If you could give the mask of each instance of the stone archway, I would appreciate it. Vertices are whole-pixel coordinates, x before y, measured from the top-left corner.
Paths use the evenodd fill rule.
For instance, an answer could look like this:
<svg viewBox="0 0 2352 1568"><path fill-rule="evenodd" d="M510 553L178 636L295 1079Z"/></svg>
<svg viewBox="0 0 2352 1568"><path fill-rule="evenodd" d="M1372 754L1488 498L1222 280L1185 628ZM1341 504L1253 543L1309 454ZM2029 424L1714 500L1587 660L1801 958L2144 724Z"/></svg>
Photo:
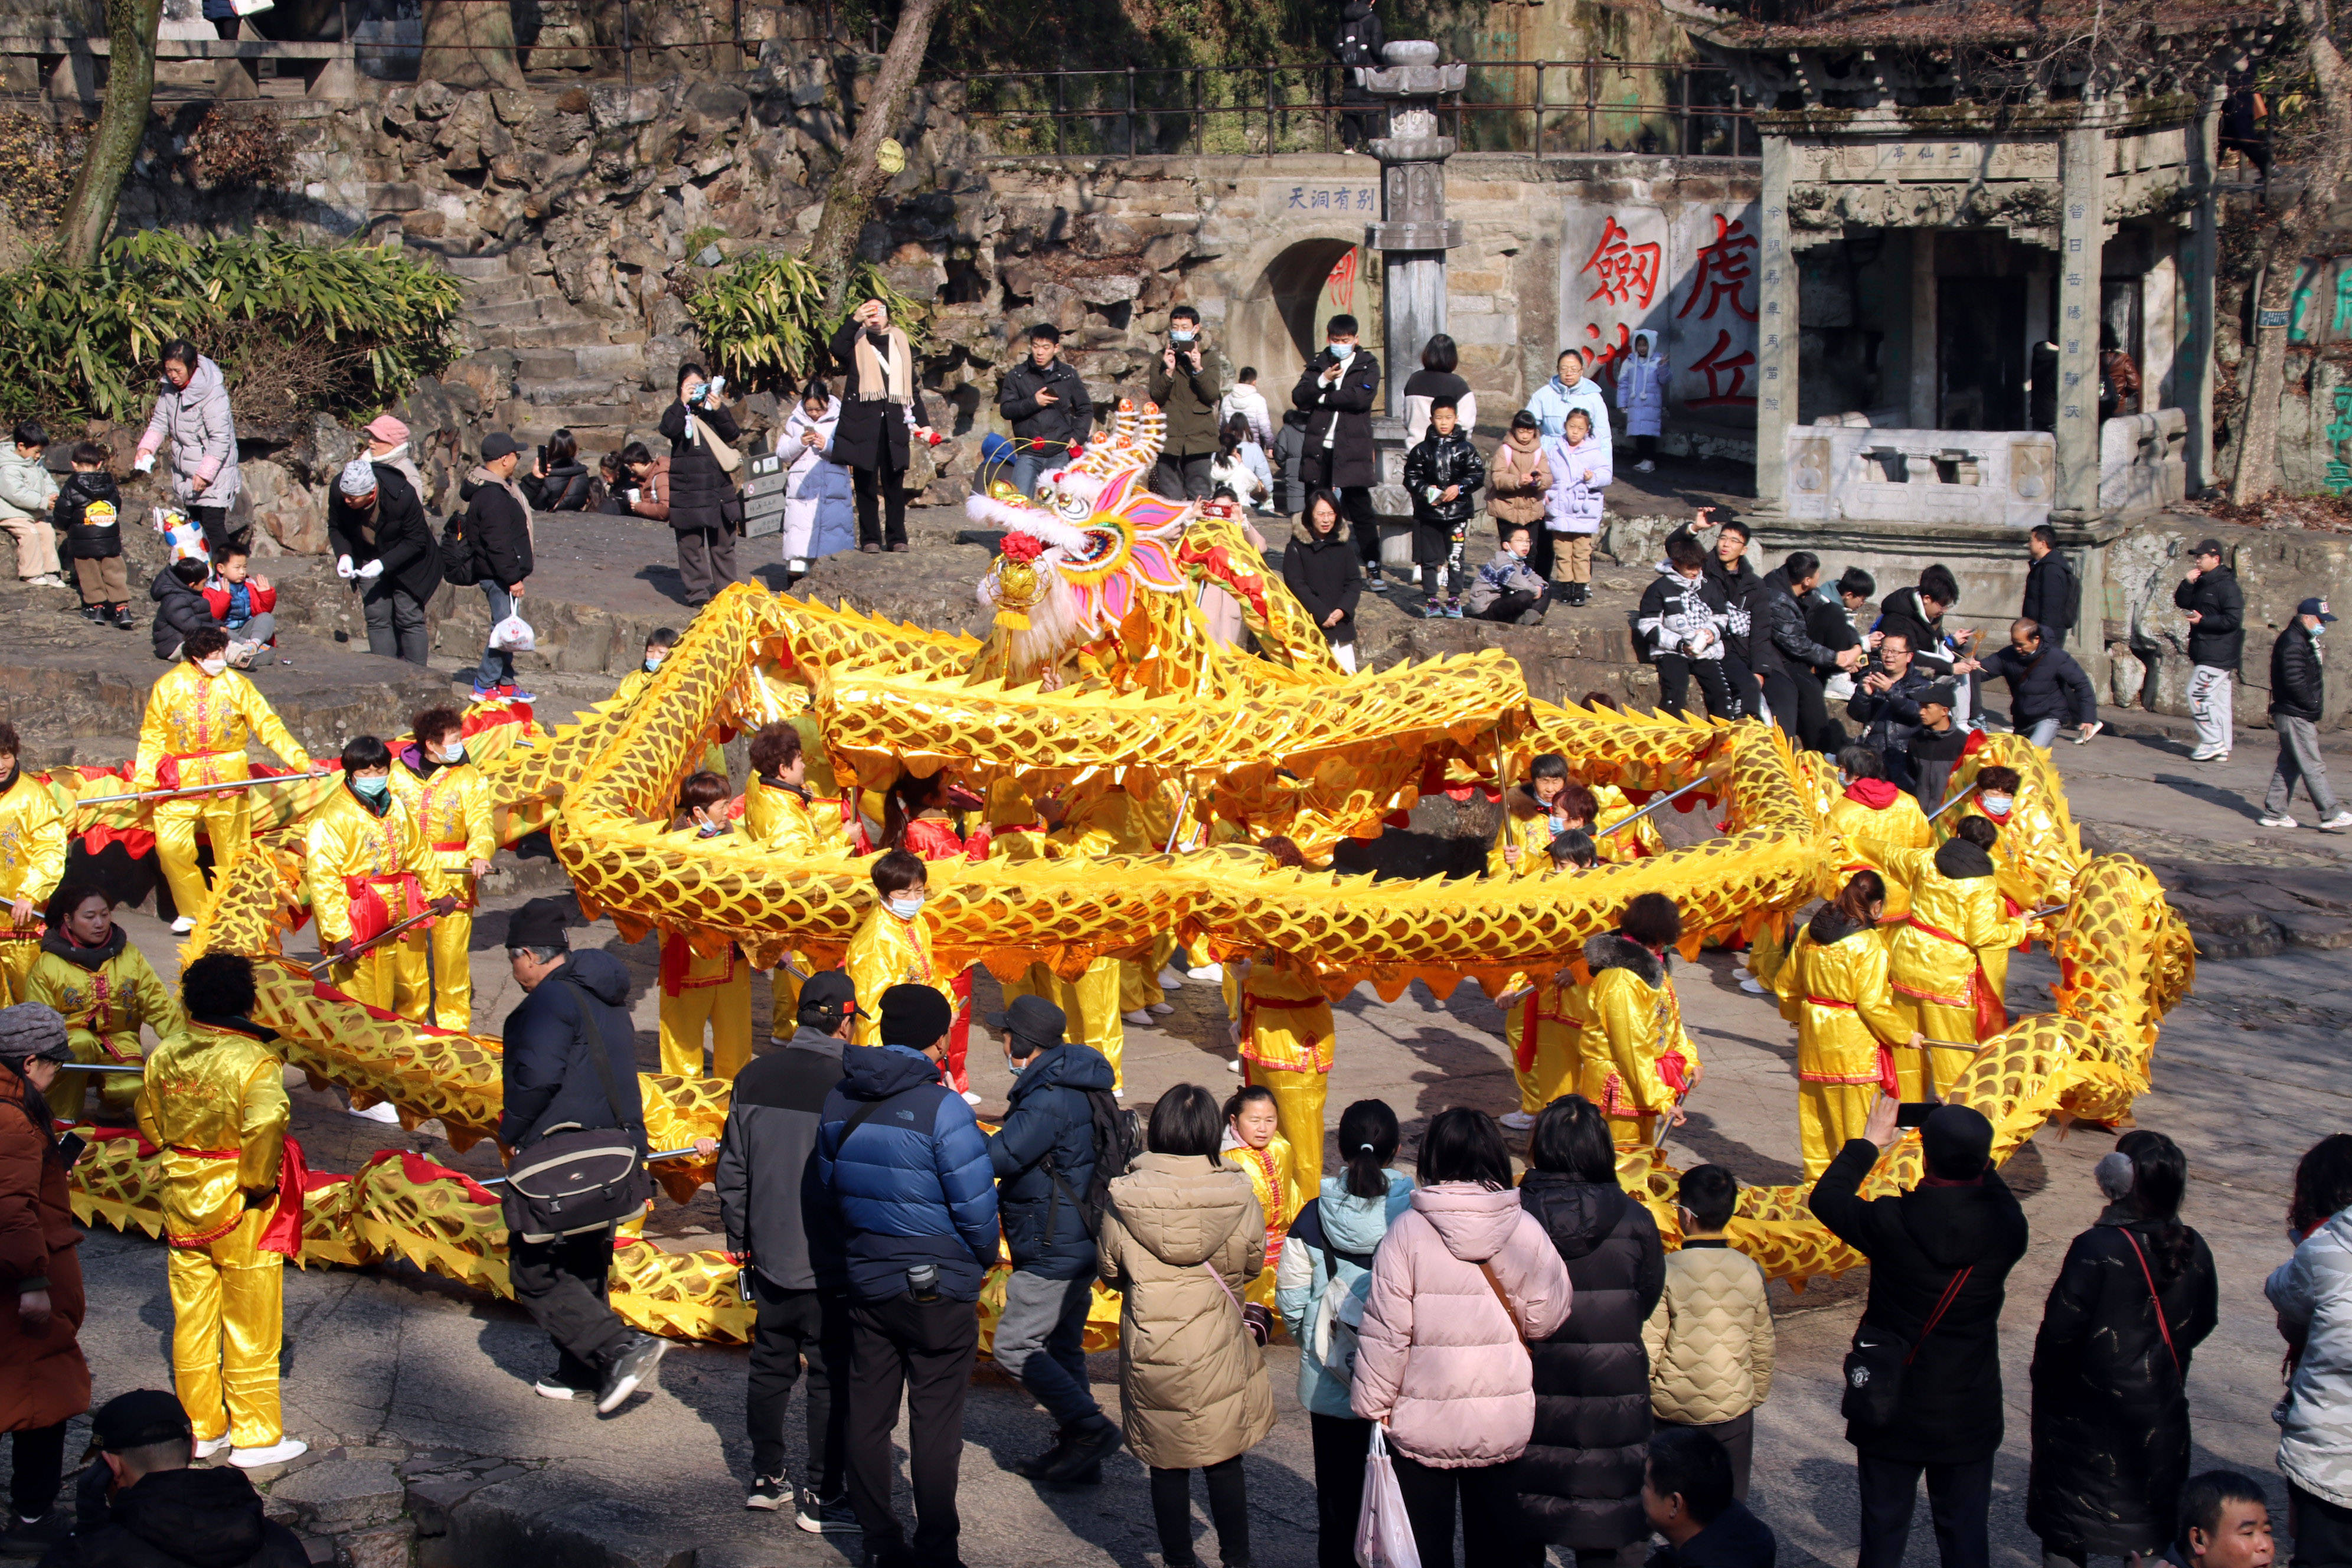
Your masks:
<svg viewBox="0 0 2352 1568"><path fill-rule="evenodd" d="M1257 266L1247 291L1231 308L1225 328L1226 349L1237 372L1243 365L1258 367L1260 385L1276 414L1288 406L1288 390L1309 357L1321 346L1326 322L1342 308L1359 320L1362 342L1379 352L1381 318L1376 286L1366 268L1376 258L1361 246L1360 230L1353 238L1328 234L1293 238ZM1334 300L1335 271L1345 304Z"/></svg>

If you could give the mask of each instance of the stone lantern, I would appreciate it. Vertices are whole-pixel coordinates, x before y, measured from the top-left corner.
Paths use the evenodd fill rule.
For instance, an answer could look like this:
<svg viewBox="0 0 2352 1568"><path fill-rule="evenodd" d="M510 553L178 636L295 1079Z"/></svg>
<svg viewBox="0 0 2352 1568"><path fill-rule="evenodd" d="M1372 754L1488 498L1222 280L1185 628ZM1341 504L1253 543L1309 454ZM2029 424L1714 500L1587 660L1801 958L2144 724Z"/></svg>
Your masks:
<svg viewBox="0 0 2352 1568"><path fill-rule="evenodd" d="M1382 220L1368 226L1367 246L1383 254L1384 343L1389 361L1385 408L1392 418L1402 414L1401 385L1426 340L1446 328L1445 251L1463 243L1463 224L1446 216L1444 162L1457 150L1456 141L1438 134L1436 108L1444 94L1460 94L1466 82L1465 64L1438 64L1439 47L1433 41L1407 40L1390 43L1384 48L1385 68L1358 69L1359 83L1370 95L1391 103L1389 135L1369 141L1368 149L1382 166Z"/></svg>

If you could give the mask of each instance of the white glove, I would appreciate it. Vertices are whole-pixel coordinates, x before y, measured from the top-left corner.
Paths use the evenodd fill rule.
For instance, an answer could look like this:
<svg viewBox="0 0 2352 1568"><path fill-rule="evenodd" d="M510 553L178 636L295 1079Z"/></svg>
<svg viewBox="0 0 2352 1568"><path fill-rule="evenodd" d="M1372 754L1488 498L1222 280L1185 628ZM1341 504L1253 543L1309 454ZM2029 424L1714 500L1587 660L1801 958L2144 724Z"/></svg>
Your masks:
<svg viewBox="0 0 2352 1568"><path fill-rule="evenodd" d="M372 581L382 574L383 569L381 559L374 559L359 568L354 574L356 579L363 582Z"/></svg>
<svg viewBox="0 0 2352 1568"><path fill-rule="evenodd" d="M350 555L346 554L338 558L335 570L339 577L347 580L352 579L355 574Z"/></svg>

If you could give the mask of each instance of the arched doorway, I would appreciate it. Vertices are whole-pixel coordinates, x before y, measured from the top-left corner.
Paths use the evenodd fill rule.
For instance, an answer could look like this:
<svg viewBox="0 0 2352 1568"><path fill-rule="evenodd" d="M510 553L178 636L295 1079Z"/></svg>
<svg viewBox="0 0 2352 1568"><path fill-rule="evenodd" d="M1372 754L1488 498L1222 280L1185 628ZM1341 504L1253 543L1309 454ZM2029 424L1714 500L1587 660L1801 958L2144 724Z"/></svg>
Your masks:
<svg viewBox="0 0 2352 1568"><path fill-rule="evenodd" d="M1359 319L1360 340L1379 353L1381 314L1375 288L1365 268L1370 255L1360 245L1343 238L1322 237L1302 239L1285 247L1265 265L1246 296L1235 304L1229 321L1227 348L1236 368L1256 366L1260 384L1276 413L1288 406L1288 389L1307 360L1322 346L1328 322L1334 314L1349 313Z"/></svg>

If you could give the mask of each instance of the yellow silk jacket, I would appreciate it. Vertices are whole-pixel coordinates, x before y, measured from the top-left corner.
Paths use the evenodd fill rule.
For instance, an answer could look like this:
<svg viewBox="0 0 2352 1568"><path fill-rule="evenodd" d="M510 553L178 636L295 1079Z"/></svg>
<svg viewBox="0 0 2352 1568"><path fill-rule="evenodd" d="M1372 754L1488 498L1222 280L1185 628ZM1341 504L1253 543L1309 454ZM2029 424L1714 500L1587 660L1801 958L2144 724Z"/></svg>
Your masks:
<svg viewBox="0 0 2352 1568"><path fill-rule="evenodd" d="M498 849L489 784L478 768L469 763L438 769L422 779L404 763L396 762L390 773L394 793L408 811L422 842L425 869L420 879L428 899L454 893L470 903L473 889L468 868L472 859L490 860Z"/></svg>
<svg viewBox="0 0 2352 1568"><path fill-rule="evenodd" d="M789 858L806 858L839 847L839 839L827 843L818 824L814 800L806 800L790 786L771 786L755 775L746 784L743 825L746 835L767 852ZM839 814L836 806L830 813L838 826Z"/></svg>
<svg viewBox="0 0 2352 1568"><path fill-rule="evenodd" d="M2001 892L2022 911L2069 899L2075 873L2057 825L2049 811L2021 796L2004 817L1992 817L1974 795L1934 824L1941 838L1952 837L1964 816L1984 816L1997 827L2000 836L1990 852Z"/></svg>
<svg viewBox="0 0 2352 1568"><path fill-rule="evenodd" d="M882 994L892 986L904 984L929 984L940 990L951 1007L956 1004L951 977L941 973L932 959L930 933L921 913L910 921L893 914L885 904L879 902L847 945L844 965L853 983L859 1010L853 1027L852 1044L862 1046L878 1046Z"/></svg>
<svg viewBox="0 0 2352 1568"><path fill-rule="evenodd" d="M1890 984L1924 1002L1964 1008L1974 1005L1969 986L1981 962L1990 985L1998 987L2005 981L2008 949L2025 939L2026 921L2006 915L1996 877L1948 878L1937 868L1934 851L1917 850L1892 856L1890 870L1911 889L1911 908L1906 924L1896 931L1890 947Z"/></svg>
<svg viewBox="0 0 2352 1568"><path fill-rule="evenodd" d="M0 902L9 902L21 896L37 906L44 904L61 879L68 848L64 819L48 787L27 775L20 765L12 782L0 795Z"/></svg>
<svg viewBox="0 0 2352 1568"><path fill-rule="evenodd" d="M1263 1151L1238 1144L1223 1150L1223 1162L1246 1175L1260 1204L1269 1236L1285 1231L1309 1195L1299 1191L1297 1167L1292 1145L1277 1131Z"/></svg>
<svg viewBox="0 0 2352 1568"><path fill-rule="evenodd" d="M162 1202L166 1237L173 1245L205 1246L233 1230L246 1212L243 1193L277 1187L290 1106L282 1081L283 1064L257 1035L191 1021L182 1032L164 1040L149 1060L136 1107L141 1133L160 1150L164 1179Z"/></svg>
<svg viewBox="0 0 2352 1568"><path fill-rule="evenodd" d="M181 1030L185 1021L175 995L161 980L141 950L127 942L92 968L62 955L55 946L68 942L61 934L45 941L41 953L26 977L25 1000L48 1005L63 1017L77 1047L86 1039L97 1047L127 1035L135 1050L142 1023L164 1038ZM104 949L83 950L94 956Z"/></svg>
<svg viewBox="0 0 2352 1568"><path fill-rule="evenodd" d="M1661 960L1621 936L1595 962L1593 978L1584 1004L1588 1019L1579 1090L1612 1115L1655 1114L1672 1110L1678 1093L1662 1077L1658 1058L1669 1052L1680 1052L1687 1073L1697 1067L1698 1058L1681 1020L1678 997ZM1623 949L1639 952L1638 961Z"/></svg>
<svg viewBox="0 0 2352 1568"><path fill-rule="evenodd" d="M1656 826L1657 815L1645 817L1625 833L1609 834L1608 829L1642 808L1635 806L1617 785L1603 784L1591 787L1599 809L1592 831L1601 862L1624 863L1645 856L1664 854L1665 847Z"/></svg>
<svg viewBox="0 0 2352 1568"><path fill-rule="evenodd" d="M414 817L395 790L380 818L360 803L347 784L334 791L311 817L307 837L306 877L320 938L328 942L349 939L353 934L347 877L387 878L408 873L422 877L432 869ZM390 921L395 921L417 911L404 908L401 889L386 884L376 887Z"/></svg>
<svg viewBox="0 0 2352 1568"><path fill-rule="evenodd" d="M1799 1028L1799 1076L1801 1081L1838 1084L1865 1084L1880 1082L1879 1049L1882 1042L1891 1045L1907 1041L1911 1032L1893 1008L1889 980L1889 951L1883 931L1855 928L1831 943L1816 942L1809 926L1801 932L1778 976L1781 1015Z"/></svg>
<svg viewBox="0 0 2352 1568"><path fill-rule="evenodd" d="M1492 878L1517 878L1550 871L1549 847L1556 834L1551 815L1523 788L1514 787L1504 795L1506 823L1488 856L1487 873ZM1505 853L1507 847L1516 847L1520 852L1517 866L1509 866Z"/></svg>
<svg viewBox="0 0 2352 1568"><path fill-rule="evenodd" d="M1883 871L1885 868L1879 857L1889 851L1920 849L1932 846L1934 832L1914 796L1899 790L1891 805L1877 810L1850 797L1841 796L1830 805L1828 829L1844 838L1849 848L1867 858Z"/></svg>
<svg viewBox="0 0 2352 1568"><path fill-rule="evenodd" d="M244 748L257 736L288 766L303 771L313 765L309 753L296 742L266 700L245 676L232 669L209 678L192 662L182 661L164 673L152 689L143 717L134 767L133 790L147 791L158 788L158 770L165 756L176 757L180 786L231 782L250 776Z"/></svg>

